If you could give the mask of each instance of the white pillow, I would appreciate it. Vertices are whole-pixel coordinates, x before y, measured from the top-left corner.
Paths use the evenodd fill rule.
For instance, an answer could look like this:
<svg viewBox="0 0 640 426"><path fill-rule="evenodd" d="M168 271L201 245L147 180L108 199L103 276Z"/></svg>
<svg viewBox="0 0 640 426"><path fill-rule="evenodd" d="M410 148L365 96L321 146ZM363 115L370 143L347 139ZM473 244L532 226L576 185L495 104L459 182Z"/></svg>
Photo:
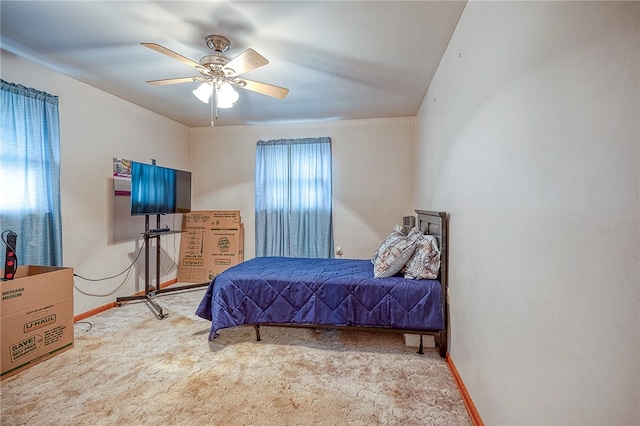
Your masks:
<svg viewBox="0 0 640 426"><path fill-rule="evenodd" d="M395 231L388 235L376 251L373 258L374 268L374 277L379 278L388 277L392 276L401 271L406 262L410 259L414 252L416 245L416 240L403 235L402 233Z"/></svg>

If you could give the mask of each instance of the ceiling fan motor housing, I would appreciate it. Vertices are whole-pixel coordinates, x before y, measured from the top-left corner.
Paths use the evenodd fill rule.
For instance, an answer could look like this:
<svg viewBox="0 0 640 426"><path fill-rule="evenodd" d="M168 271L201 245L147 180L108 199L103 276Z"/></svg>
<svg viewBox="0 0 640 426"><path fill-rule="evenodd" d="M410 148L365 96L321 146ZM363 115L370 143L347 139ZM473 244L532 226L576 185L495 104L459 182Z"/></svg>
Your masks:
<svg viewBox="0 0 640 426"><path fill-rule="evenodd" d="M227 76L227 72L223 68L230 60L226 58L218 55L206 55L201 57L199 61L203 68L200 72L205 76L211 77L215 80L223 80Z"/></svg>
<svg viewBox="0 0 640 426"><path fill-rule="evenodd" d="M219 53L222 53L228 50L230 46L230 40L225 37L218 35L210 35L206 37L206 43L209 48Z"/></svg>

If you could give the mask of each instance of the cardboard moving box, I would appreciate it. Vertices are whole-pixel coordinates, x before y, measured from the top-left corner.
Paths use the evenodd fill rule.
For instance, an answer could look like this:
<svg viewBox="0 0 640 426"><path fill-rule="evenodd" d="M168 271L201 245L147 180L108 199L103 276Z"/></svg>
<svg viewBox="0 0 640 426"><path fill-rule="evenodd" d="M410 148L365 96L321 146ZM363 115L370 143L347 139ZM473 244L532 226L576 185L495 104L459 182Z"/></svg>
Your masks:
<svg viewBox="0 0 640 426"><path fill-rule="evenodd" d="M183 282L197 283L208 282L220 273L230 267L242 262L244 258L244 230L239 210L219 210L217 211L194 211L183 215L183 232L181 239L180 257L178 271L178 281Z"/></svg>
<svg viewBox="0 0 640 426"><path fill-rule="evenodd" d="M4 379L69 349L74 346L73 295L73 268L68 268L30 265L18 267L14 280L0 281L2 296L0 304L0 324L1 342L0 377Z"/></svg>

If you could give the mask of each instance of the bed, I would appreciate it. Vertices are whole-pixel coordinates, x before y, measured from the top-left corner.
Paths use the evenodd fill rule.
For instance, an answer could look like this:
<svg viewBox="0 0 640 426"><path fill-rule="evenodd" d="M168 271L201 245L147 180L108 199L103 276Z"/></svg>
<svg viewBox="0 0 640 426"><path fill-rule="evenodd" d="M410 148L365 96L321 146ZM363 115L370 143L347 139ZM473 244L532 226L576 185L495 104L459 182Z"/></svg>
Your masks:
<svg viewBox="0 0 640 426"><path fill-rule="evenodd" d="M441 357L446 357L448 328L447 275L448 215L444 212L416 210L418 221L413 231L437 241L439 259L432 279L407 277L408 258L396 259L396 263L407 262L403 269L388 276L381 276L379 269L381 253L379 248L372 259L311 259L276 257L260 257L248 260L226 270L213 279L196 311L198 316L211 322L209 341L213 340L222 329L244 325L254 325L257 340L261 340L260 326L282 326L385 331L420 335L419 353L423 352L422 335L433 335ZM418 255L414 245L413 255Z"/></svg>

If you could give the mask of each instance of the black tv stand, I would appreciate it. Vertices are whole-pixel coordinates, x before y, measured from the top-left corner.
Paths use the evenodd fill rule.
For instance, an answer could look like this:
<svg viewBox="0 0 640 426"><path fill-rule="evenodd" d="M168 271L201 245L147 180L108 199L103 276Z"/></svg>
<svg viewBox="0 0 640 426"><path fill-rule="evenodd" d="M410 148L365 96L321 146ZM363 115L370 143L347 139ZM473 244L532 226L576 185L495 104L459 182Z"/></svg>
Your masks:
<svg viewBox="0 0 640 426"><path fill-rule="evenodd" d="M157 223L155 229L149 229L149 215L145 215L145 231L143 234L145 255L145 259L144 293L132 296L118 297L116 301L117 306L122 306L125 302L135 300L144 300L156 311L158 319L163 319L168 315L163 312L162 308L154 299L157 294L172 292L207 286L208 282L184 285L161 289L159 281L160 277L160 236L181 233L184 231L178 230L171 230L165 227L160 228L160 215L157 215ZM156 238L156 280L155 287L151 287L149 273L149 241Z"/></svg>

